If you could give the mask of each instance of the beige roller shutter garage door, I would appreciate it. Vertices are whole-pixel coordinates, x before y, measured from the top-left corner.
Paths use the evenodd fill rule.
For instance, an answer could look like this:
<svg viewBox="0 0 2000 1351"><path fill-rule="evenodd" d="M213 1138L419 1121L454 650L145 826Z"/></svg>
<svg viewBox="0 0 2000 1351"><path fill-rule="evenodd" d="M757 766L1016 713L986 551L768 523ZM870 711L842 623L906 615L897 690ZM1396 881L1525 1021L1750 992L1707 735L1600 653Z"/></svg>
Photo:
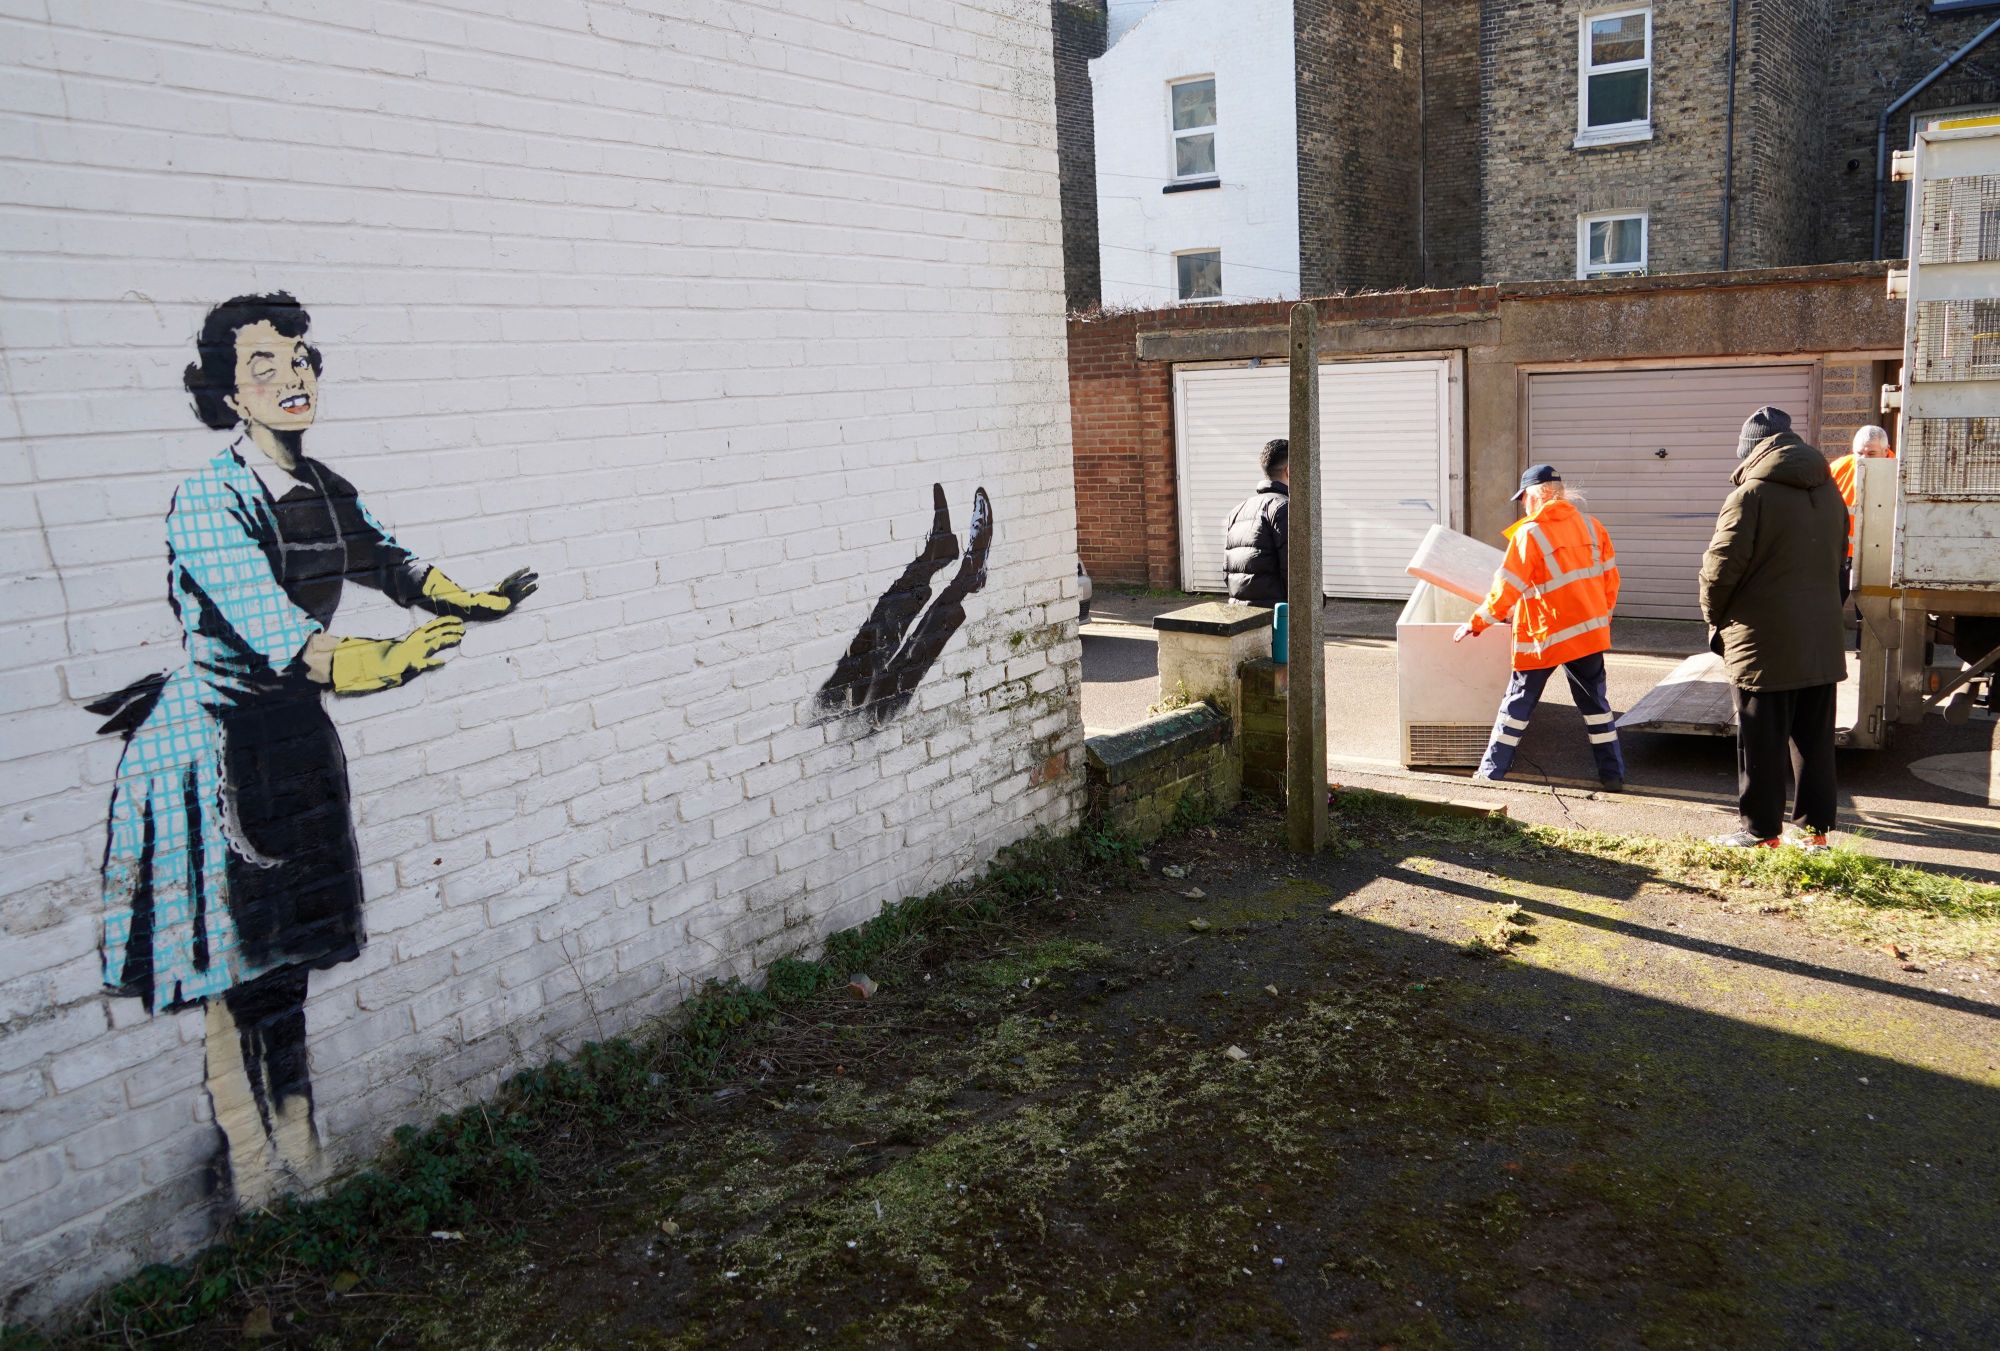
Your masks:
<svg viewBox="0 0 2000 1351"><path fill-rule="evenodd" d="M1404 600L1413 586L1404 568L1432 523L1450 523L1448 494L1452 412L1451 362L1428 358L1321 363L1323 579L1327 596ZM1176 434L1183 586L1192 591L1223 591L1223 536L1228 514L1255 488L1258 450L1267 440L1288 435L1288 370L1283 363L1258 367L1184 368L1176 370Z"/></svg>
<svg viewBox="0 0 2000 1351"><path fill-rule="evenodd" d="M1613 536L1623 581L1618 613L1629 617L1699 619L1697 575L1719 508L1732 488L1736 443L1742 421L1759 406L1772 403L1792 414L1797 432L1811 440L1815 404L1815 367L1801 364L1543 373L1528 377L1529 463L1553 463L1568 483L1586 492L1589 512L1599 518Z"/></svg>

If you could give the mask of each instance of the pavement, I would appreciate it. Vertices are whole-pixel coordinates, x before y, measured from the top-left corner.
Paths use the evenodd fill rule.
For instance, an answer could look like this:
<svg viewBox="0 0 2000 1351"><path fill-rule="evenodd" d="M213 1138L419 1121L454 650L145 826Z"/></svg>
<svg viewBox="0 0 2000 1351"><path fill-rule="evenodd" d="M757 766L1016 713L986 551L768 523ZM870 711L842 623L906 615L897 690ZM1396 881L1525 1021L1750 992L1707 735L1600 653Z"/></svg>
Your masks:
<svg viewBox="0 0 2000 1351"><path fill-rule="evenodd" d="M1468 800L1503 800L1515 820L1667 837L1716 834L1736 828L1734 738L1626 734L1628 793L1613 796L1598 791L1581 720L1562 681L1553 682L1522 744L1512 779L1505 785L1477 784L1464 772L1410 771L1401 766L1394 623L1400 603L1336 600L1326 606L1329 775L1343 785ZM1955 727L1934 715L1922 723L1898 728L1891 748L1839 753L1843 831L1880 855L2000 882L2000 725L1983 717ZM1100 592L1082 634L1086 733L1117 731L1141 720L1158 697L1154 617L1207 597ZM1703 641L1699 625L1674 621L1619 620L1607 666L1613 707L1626 710Z"/></svg>

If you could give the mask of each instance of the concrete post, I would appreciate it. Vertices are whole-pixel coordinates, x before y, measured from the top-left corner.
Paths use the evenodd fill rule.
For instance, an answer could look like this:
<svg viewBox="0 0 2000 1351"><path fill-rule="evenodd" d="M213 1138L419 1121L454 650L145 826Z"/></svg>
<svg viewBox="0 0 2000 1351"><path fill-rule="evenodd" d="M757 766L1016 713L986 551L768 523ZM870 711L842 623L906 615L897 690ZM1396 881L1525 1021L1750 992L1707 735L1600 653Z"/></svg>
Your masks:
<svg viewBox="0 0 2000 1351"><path fill-rule="evenodd" d="M1313 304L1300 302L1291 310L1288 537L1289 687L1286 773L1288 846L1295 852L1313 853L1325 847L1329 839L1324 669L1321 498L1319 442L1319 386L1317 318Z"/></svg>

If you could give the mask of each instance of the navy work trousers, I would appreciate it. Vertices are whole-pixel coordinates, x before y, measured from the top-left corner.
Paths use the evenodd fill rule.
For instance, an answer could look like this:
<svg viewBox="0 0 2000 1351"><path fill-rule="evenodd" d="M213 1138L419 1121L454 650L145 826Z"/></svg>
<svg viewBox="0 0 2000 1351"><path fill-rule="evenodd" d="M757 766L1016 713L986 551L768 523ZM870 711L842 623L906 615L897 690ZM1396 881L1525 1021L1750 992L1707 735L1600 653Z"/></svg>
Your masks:
<svg viewBox="0 0 2000 1351"><path fill-rule="evenodd" d="M1608 696L1603 653L1594 653L1563 664L1576 705L1582 713L1600 780L1624 779L1625 770ZM1520 741L1556 667L1513 672L1478 773L1485 778L1504 779L1511 768Z"/></svg>

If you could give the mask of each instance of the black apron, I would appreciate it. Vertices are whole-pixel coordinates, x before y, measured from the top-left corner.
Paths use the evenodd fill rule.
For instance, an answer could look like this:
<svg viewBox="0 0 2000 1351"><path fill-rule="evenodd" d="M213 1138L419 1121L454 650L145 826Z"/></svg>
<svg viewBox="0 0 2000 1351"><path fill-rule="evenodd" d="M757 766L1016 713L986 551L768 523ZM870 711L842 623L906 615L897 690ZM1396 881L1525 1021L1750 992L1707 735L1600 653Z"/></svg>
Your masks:
<svg viewBox="0 0 2000 1351"><path fill-rule="evenodd" d="M228 900L243 958L253 969L290 963L320 969L355 958L363 941L360 867L353 834L345 753L323 705L323 690L298 671L285 673L278 687L219 715L223 732ZM353 551L343 521L352 511L351 502L327 490L327 476L312 461L301 461L298 485L276 501L278 537L264 545L275 576L295 605L325 627L333 621Z"/></svg>

